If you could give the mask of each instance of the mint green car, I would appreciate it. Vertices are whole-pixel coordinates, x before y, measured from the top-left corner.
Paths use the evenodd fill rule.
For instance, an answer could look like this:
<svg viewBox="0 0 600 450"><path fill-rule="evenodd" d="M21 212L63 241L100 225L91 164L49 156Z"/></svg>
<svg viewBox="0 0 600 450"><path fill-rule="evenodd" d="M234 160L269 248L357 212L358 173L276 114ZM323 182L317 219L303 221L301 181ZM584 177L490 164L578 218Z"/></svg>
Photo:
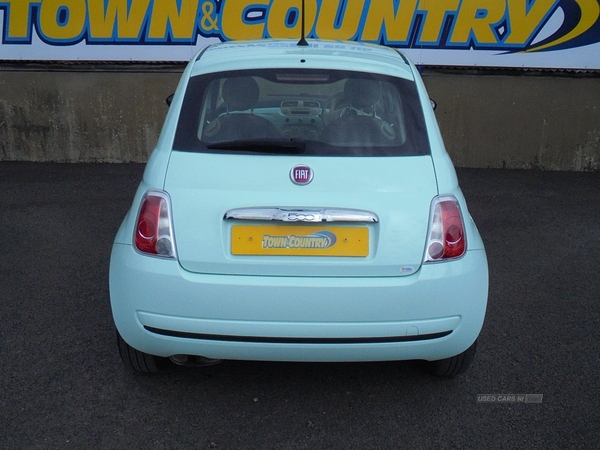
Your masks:
<svg viewBox="0 0 600 450"><path fill-rule="evenodd" d="M351 42L310 41L304 46L288 39L213 44L200 51L187 66L172 100L165 124L129 211L114 241L110 266L110 294L120 353L126 366L140 372L156 372L164 361L200 366L224 360L309 361L314 362L424 360L436 375L453 376L465 371L472 362L486 310L488 290L487 260L482 240L470 216L452 164L443 143L430 100L417 69L401 52L391 48Z"/></svg>

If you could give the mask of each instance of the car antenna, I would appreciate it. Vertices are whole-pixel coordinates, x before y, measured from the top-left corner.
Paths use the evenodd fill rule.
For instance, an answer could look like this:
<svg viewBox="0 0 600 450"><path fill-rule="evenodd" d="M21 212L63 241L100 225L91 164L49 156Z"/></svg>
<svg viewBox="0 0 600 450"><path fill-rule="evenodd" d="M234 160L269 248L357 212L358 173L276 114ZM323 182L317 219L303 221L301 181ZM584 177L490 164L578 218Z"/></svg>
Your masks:
<svg viewBox="0 0 600 450"><path fill-rule="evenodd" d="M307 46L309 45L305 38L305 0L302 0L301 15L301 39L298 41L297 46Z"/></svg>

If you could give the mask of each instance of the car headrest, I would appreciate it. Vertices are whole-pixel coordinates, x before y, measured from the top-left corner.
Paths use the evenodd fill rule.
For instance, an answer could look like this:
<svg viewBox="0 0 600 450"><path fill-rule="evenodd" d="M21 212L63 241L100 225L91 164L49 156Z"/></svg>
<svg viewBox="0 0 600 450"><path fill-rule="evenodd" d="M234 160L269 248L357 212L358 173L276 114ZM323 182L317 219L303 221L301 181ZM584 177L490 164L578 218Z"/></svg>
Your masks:
<svg viewBox="0 0 600 450"><path fill-rule="evenodd" d="M361 109L371 107L380 100L382 91L380 83L378 81L366 79L356 79L352 78L347 80L344 86L344 95L350 100L351 104L354 108Z"/></svg>
<svg viewBox="0 0 600 450"><path fill-rule="evenodd" d="M230 111L240 111L247 110L255 106L259 98L259 87L255 80L251 77L235 77L233 78L228 78L224 83L222 89L222 96Z"/></svg>

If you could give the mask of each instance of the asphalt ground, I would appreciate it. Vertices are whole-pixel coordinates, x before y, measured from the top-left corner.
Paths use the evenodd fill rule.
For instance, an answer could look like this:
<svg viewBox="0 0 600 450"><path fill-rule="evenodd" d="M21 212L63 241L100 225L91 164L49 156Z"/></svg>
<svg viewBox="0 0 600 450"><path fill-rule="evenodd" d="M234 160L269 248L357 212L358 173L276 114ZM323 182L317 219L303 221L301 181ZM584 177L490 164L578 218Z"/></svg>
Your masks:
<svg viewBox="0 0 600 450"><path fill-rule="evenodd" d="M597 448L600 444L600 288L598 259L600 251L600 173L459 169L458 176L487 248L490 267L489 306L475 362L467 374L445 381L426 375L416 362L341 364L229 362L203 369L173 367L153 377L127 373L118 356L108 297L108 266L112 240L130 203L144 166L97 164L71 165L1 162L0 167L0 447L8 449L109 448L330 449L461 448ZM528 402L503 395L529 393Z"/></svg>

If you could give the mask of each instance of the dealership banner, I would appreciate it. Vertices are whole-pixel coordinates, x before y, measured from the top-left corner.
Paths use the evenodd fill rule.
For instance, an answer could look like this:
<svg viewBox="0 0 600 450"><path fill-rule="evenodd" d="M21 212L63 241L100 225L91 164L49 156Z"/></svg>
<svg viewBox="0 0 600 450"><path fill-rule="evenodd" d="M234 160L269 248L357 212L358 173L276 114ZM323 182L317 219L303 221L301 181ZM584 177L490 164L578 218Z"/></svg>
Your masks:
<svg viewBox="0 0 600 450"><path fill-rule="evenodd" d="M382 44L402 49L418 64L478 67L507 67L573 69L600 69L600 0L305 0L304 22L307 37L336 40L353 40ZM199 49L213 42L269 38L301 38L301 0L0 0L0 60L49 61L187 61Z"/></svg>

